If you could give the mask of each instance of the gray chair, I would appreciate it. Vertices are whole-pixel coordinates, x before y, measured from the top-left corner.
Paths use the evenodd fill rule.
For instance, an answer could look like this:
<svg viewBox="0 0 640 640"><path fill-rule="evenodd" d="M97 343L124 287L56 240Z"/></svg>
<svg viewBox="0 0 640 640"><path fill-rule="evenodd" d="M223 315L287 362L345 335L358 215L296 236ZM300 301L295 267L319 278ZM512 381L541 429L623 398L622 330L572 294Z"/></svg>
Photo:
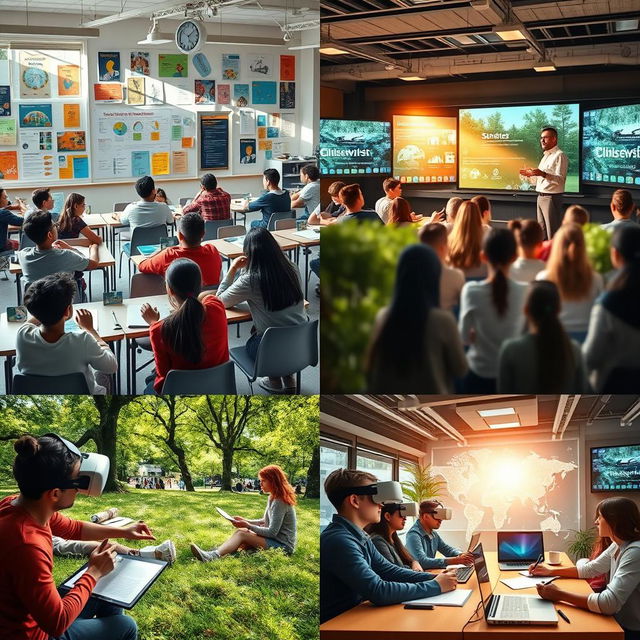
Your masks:
<svg viewBox="0 0 640 640"><path fill-rule="evenodd" d="M17 395L42 395L46 394L63 395L86 395L90 393L86 379L83 373L77 372L72 374L49 376L16 373L13 377L12 388L12 394Z"/></svg>
<svg viewBox="0 0 640 640"><path fill-rule="evenodd" d="M217 238L219 239L230 238L245 235L246 233L246 228L242 225L229 225L218 228L217 233L218 233Z"/></svg>
<svg viewBox="0 0 640 640"><path fill-rule="evenodd" d="M126 242L131 240L131 233L128 227L117 228L116 226L113 231L120 245L124 241ZM122 212L127 207L130 202L117 202L113 204L113 212Z"/></svg>
<svg viewBox="0 0 640 640"><path fill-rule="evenodd" d="M184 206L192 202L193 200L193 198L189 197L187 198L180 198L179 200L179 204L180 206Z"/></svg>
<svg viewBox="0 0 640 640"><path fill-rule="evenodd" d="M121 277L122 263L122 258L125 253L129 257L139 254L138 247L141 245L159 245L161 237L167 237L167 229L165 224L160 224L153 227L136 227L131 234L131 241L124 244L120 252L119 269L119 277ZM131 262L129 259L129 277L131 277Z"/></svg>
<svg viewBox="0 0 640 640"><path fill-rule="evenodd" d="M231 218L227 219L221 220L205 220L205 234L203 240L211 240L219 238L217 234L220 228L233 225L233 222Z"/></svg>
<svg viewBox="0 0 640 640"><path fill-rule="evenodd" d="M162 390L162 394L176 395L180 394L189 395L224 394L237 395L234 364L231 360L223 364L208 369L186 370L170 370L166 376Z"/></svg>
<svg viewBox="0 0 640 640"><path fill-rule="evenodd" d="M296 215L294 210L283 212L275 212L271 214L267 227L268 231L274 231L276 221L281 220L291 219L295 220Z"/></svg>
<svg viewBox="0 0 640 640"><path fill-rule="evenodd" d="M315 320L299 325L288 327L271 327L266 330L260 342L255 360L248 354L245 346L230 349L230 356L247 378L253 394L253 383L259 377L284 377L296 372L296 394L300 394L301 371L308 366L316 366L318 362L318 341L317 334L319 321Z"/></svg>
<svg viewBox="0 0 640 640"><path fill-rule="evenodd" d="M276 231L292 229L296 229L296 219L281 219L275 221L274 228Z"/></svg>

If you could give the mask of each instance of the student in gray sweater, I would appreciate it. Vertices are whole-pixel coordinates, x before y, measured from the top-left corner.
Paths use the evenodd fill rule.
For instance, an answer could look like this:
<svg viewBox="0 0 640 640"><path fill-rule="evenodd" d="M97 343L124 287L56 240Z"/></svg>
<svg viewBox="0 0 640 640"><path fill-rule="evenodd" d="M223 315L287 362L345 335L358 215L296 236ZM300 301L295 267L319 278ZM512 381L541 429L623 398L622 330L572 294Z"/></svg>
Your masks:
<svg viewBox="0 0 640 640"><path fill-rule="evenodd" d="M599 536L612 538L613 542L600 556L590 561L579 561L577 567L559 568L540 564L536 567L530 566L530 572L537 576L555 575L560 577L585 579L606 573L610 575L608 584L601 593L577 594L562 589L559 582L539 584L537 588L539 595L544 599L556 602L566 602L575 606L597 613L614 616L625 632L625 640L640 640L640 512L635 502L628 498L612 497L599 502L596 511L596 522Z"/></svg>
<svg viewBox="0 0 640 640"><path fill-rule="evenodd" d="M238 516L233 517L232 523L238 530L217 548L207 551L192 543L191 550L196 559L206 563L239 550L280 548L287 554L291 554L295 549L297 534L295 506L296 502L295 491L281 468L276 465L270 465L259 470L260 485L263 492L270 494L263 518L254 520L248 520Z"/></svg>

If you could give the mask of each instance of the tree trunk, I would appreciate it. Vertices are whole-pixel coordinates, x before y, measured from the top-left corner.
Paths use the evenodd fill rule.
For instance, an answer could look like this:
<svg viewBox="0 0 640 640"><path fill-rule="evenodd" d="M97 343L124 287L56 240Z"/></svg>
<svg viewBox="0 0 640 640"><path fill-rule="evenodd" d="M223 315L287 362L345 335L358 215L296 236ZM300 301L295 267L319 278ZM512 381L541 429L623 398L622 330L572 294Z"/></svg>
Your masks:
<svg viewBox="0 0 640 640"><path fill-rule="evenodd" d="M307 485L305 495L306 498L320 498L320 486L319 482L320 474L320 449L319 445L314 448L312 458L307 474Z"/></svg>
<svg viewBox="0 0 640 640"><path fill-rule="evenodd" d="M222 480L221 491L232 491L232 469L234 453L234 448L227 446L222 449L223 456L222 465L223 470L222 473Z"/></svg>
<svg viewBox="0 0 640 640"><path fill-rule="evenodd" d="M176 447L174 451L181 474L184 481L186 490L189 491L194 492L195 490L193 483L192 477L189 470L183 448Z"/></svg>

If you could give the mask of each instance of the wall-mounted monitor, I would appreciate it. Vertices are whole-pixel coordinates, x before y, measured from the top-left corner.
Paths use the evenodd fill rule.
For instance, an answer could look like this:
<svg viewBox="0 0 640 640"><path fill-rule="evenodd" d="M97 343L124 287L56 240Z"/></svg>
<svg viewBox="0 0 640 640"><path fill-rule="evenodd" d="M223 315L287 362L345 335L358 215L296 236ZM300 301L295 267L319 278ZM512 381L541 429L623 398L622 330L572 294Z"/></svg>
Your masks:
<svg viewBox="0 0 640 640"><path fill-rule="evenodd" d="M583 118L582 142L583 146L582 175L583 182L621 187L640 186L640 104L632 104L584 111Z"/></svg>
<svg viewBox="0 0 640 640"><path fill-rule="evenodd" d="M455 183L457 175L456 148L457 122L455 117L431 116L393 115L393 176L403 182L410 183L430 184Z"/></svg>
<svg viewBox="0 0 640 640"><path fill-rule="evenodd" d="M591 448L591 492L599 492L640 491L640 444L636 445L612 446Z"/></svg>
<svg viewBox="0 0 640 640"><path fill-rule="evenodd" d="M564 192L574 193L579 191L579 104L556 104L550 105L504 106L461 109L459 113L459 188L485 190L535 191L535 185L519 174L520 169L538 166L543 154L540 144L540 131L548 125L558 130L558 145L569 158L569 166Z"/></svg>
<svg viewBox="0 0 640 640"><path fill-rule="evenodd" d="M319 133L320 145L320 171L323 176L334 176L341 177L361 175L382 175L386 177L391 176L391 123L386 121L346 120L334 119L321 119Z"/></svg>

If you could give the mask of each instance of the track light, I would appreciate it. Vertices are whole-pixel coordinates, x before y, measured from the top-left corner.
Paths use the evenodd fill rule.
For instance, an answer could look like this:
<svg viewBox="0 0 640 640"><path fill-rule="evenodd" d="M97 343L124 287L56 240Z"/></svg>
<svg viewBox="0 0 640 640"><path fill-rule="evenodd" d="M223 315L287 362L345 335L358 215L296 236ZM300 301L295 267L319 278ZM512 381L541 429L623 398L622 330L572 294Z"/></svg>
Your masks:
<svg viewBox="0 0 640 640"><path fill-rule="evenodd" d="M161 38L158 27L157 20L153 18L153 23L145 39L137 42L140 45L151 45L168 44L173 42L173 40Z"/></svg>

